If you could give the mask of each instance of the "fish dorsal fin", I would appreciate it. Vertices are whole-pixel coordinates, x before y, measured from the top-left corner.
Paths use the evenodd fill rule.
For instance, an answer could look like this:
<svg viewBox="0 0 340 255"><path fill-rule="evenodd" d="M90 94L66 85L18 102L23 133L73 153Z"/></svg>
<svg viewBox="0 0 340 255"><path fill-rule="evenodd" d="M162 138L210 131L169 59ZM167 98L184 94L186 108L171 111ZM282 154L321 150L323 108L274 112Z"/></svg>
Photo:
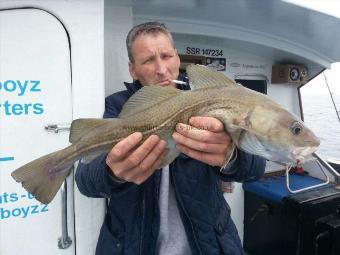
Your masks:
<svg viewBox="0 0 340 255"><path fill-rule="evenodd" d="M113 119L98 119L92 118L94 119L79 119L73 120L71 125L69 138L69 142L73 143L74 142L78 140L83 136L93 129L113 121L111 120Z"/></svg>
<svg viewBox="0 0 340 255"><path fill-rule="evenodd" d="M151 85L149 86L144 86L138 91L126 102L121 111L118 118L125 118L139 113L145 110L153 107L162 102L178 95L182 92L176 88L170 87L163 87L156 85Z"/></svg>
<svg viewBox="0 0 340 255"><path fill-rule="evenodd" d="M194 64L186 66L186 70L192 89L201 89L211 87L223 86L232 87L236 86L236 82L232 80L227 77L227 76L220 72L212 70L205 66L201 65L192 65Z"/></svg>

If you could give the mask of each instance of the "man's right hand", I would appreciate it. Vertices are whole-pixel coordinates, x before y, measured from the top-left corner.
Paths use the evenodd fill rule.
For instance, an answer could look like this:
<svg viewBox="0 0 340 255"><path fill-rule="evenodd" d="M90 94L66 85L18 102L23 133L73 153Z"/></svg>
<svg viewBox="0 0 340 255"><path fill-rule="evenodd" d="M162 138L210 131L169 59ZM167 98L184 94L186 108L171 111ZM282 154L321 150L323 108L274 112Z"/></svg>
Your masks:
<svg viewBox="0 0 340 255"><path fill-rule="evenodd" d="M155 170L160 167L160 165L166 152L166 142L162 140L156 135L152 135L145 140L140 146L136 146L142 141L142 133L138 132L135 132L117 143L108 154L106 159L106 163L110 168L114 177L115 176L124 181L140 184L144 182L148 177L152 175Z"/></svg>

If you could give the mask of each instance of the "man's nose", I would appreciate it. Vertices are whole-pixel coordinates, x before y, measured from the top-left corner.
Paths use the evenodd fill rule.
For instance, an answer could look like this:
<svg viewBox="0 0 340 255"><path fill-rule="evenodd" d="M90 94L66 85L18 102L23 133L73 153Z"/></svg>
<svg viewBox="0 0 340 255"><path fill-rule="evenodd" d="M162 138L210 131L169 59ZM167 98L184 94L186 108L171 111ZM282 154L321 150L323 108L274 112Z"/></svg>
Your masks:
<svg viewBox="0 0 340 255"><path fill-rule="evenodd" d="M163 61L161 60L163 59L157 59L156 64L156 73L159 75L163 75L165 74L167 69L166 67L166 63Z"/></svg>

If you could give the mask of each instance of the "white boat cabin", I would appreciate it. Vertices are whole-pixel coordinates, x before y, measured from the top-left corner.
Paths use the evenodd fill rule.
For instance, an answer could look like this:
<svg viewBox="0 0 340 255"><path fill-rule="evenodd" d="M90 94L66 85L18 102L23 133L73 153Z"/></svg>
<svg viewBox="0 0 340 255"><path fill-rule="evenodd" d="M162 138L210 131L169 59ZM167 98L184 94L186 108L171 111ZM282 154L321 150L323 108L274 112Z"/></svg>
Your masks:
<svg viewBox="0 0 340 255"><path fill-rule="evenodd" d="M340 62L340 19L283 1L244 0L240 1L156 0L121 1L117 0L71 0L67 1L45 0L0 0L0 251L0 255L28 254L93 255L105 210L105 199L89 199L80 194L74 182L74 176L70 175L55 199L48 205L43 205L11 178L11 171L40 156L68 146L68 127L74 118L102 118L105 96L123 89L123 81L131 81L128 71L128 59L125 46L125 36L133 25L143 22L157 20L166 24L173 33L175 44L183 64L198 63L210 66L246 86L266 94L303 119L303 111L301 107L300 87L336 62ZM224 183L225 198L231 206L233 219L237 226L240 237L244 241L244 190L239 183ZM306 167L312 176L325 179L317 164L313 163ZM282 166L268 162L266 173L284 171ZM328 173L331 182L335 180L334 175ZM249 254L253 253L250 243Z"/></svg>

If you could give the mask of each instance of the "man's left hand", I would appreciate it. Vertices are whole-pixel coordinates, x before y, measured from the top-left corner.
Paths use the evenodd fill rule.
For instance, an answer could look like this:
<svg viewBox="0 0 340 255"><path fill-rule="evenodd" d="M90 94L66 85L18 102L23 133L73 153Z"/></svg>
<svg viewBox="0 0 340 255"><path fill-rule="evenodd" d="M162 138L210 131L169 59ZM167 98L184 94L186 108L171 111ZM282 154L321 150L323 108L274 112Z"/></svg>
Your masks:
<svg viewBox="0 0 340 255"><path fill-rule="evenodd" d="M225 163L227 153L230 148L231 139L229 135L225 132L223 124L220 120L212 117L191 117L188 125L181 123L177 124L176 131L172 136L176 143L176 148L181 152L192 158L213 166L223 166Z"/></svg>

